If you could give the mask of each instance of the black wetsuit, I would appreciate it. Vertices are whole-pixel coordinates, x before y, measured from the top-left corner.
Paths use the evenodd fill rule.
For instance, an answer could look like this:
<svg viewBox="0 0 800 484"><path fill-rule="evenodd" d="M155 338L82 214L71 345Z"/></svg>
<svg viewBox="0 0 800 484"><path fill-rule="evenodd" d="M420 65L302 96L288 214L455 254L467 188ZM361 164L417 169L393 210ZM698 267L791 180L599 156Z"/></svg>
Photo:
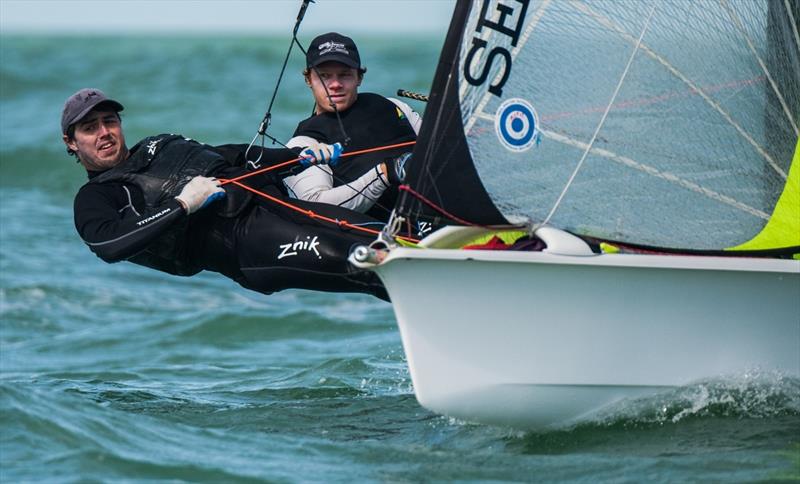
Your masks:
<svg viewBox="0 0 800 484"><path fill-rule="evenodd" d="M241 145L210 147L173 135L159 135L144 140L131 149L130 157L111 170L89 174L90 181L79 190L74 203L75 224L80 235L94 253L107 262L126 260L176 275L191 275L203 270L218 272L234 280L246 288L267 294L289 288L299 288L337 292L362 292L386 299L386 292L374 274L356 270L345 260L353 246L371 242L373 236L316 220L229 184L225 186L227 197L189 216L174 197L193 176L201 175L231 178L243 174ZM370 228L380 228L380 224L367 216L334 206L287 199L273 175L258 175L242 181L248 185L318 214L356 224L373 224ZM273 162L285 161L296 155L288 150L265 150L264 154Z"/></svg>
<svg viewBox="0 0 800 484"><path fill-rule="evenodd" d="M340 113L341 124L350 140L346 140L335 113L326 112L307 118L299 123L293 137L304 136L329 144L339 142L343 144L345 153L416 140L416 135L409 121L396 105L385 97L371 93L359 93L354 104L346 110ZM339 186L353 181L382 162L412 150L412 146L398 148L348 157L343 157L333 169L334 186ZM378 201L367 213L375 218L386 220L394 207L398 194L397 187L393 186L386 189Z"/></svg>

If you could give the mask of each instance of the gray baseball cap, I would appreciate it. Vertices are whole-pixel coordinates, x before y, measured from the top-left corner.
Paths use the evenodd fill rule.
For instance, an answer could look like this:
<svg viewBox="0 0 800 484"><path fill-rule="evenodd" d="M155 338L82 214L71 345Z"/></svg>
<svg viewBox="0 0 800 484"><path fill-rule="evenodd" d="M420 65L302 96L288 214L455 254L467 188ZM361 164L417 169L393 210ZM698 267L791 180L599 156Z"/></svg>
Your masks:
<svg viewBox="0 0 800 484"><path fill-rule="evenodd" d="M64 105L61 121L62 133L66 134L70 125L78 122L90 112L93 108L102 103L106 103L111 107L118 112L124 109L123 105L116 101L107 97L101 90L93 88L85 88L80 90L68 98Z"/></svg>

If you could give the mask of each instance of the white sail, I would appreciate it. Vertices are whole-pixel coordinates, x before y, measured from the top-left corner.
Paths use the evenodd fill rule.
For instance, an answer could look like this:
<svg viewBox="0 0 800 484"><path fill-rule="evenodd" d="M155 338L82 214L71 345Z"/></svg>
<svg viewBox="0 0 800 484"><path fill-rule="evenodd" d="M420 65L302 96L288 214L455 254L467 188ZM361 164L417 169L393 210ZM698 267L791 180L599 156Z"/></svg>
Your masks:
<svg viewBox="0 0 800 484"><path fill-rule="evenodd" d="M784 188L798 136L798 109L800 105L800 49L787 9L777 2L751 0L563 1L487 1L473 4L460 47L459 92L460 108L470 153L486 192L507 219L548 223L581 234L648 245L717 250L744 242L763 230Z"/></svg>

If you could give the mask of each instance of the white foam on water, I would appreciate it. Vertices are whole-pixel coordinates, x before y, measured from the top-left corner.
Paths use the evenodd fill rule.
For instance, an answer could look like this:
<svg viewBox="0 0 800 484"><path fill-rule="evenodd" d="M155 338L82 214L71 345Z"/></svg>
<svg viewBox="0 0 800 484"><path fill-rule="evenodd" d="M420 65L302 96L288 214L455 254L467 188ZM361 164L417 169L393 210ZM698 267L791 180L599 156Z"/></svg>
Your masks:
<svg viewBox="0 0 800 484"><path fill-rule="evenodd" d="M598 414L594 422L608 425L618 423L642 424L657 423L676 423L689 418L702 417L768 418L784 415L800 415L800 379L777 372L754 369L741 374L727 375L699 381L650 396L622 401L618 404Z"/></svg>

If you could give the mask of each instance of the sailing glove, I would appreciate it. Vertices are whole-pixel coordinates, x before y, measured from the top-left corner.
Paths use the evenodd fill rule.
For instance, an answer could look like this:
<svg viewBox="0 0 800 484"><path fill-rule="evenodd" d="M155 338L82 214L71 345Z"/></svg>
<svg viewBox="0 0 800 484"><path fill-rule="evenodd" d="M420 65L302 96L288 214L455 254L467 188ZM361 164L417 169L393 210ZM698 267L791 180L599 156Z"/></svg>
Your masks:
<svg viewBox="0 0 800 484"><path fill-rule="evenodd" d="M387 175L388 180L391 185L398 185L404 182L406 171L406 164L410 161L412 153L408 152L394 158L386 161Z"/></svg>
<svg viewBox="0 0 800 484"><path fill-rule="evenodd" d="M225 190L220 186L220 182L218 179L211 177L196 176L189 181L183 188L179 195L175 197L181 204L189 215L203 208L216 200L225 196Z"/></svg>
<svg viewBox="0 0 800 484"><path fill-rule="evenodd" d="M317 164L326 164L334 168L338 164L339 158L343 150L341 143L328 144L316 142L303 149L300 154L300 162L303 167L306 167Z"/></svg>

